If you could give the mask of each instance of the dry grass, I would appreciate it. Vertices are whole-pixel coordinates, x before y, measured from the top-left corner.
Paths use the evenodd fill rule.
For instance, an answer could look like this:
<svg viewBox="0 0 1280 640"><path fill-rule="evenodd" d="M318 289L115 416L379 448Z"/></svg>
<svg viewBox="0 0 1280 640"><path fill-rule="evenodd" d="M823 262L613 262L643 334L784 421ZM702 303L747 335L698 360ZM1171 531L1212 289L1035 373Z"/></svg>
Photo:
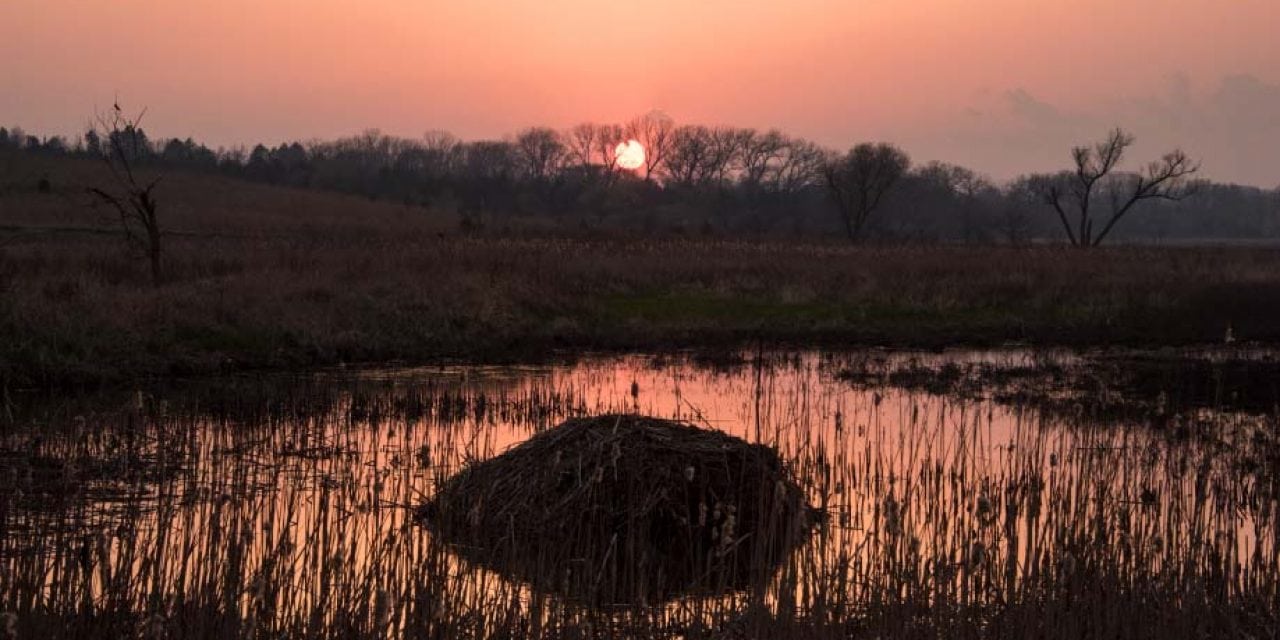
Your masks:
<svg viewBox="0 0 1280 640"><path fill-rule="evenodd" d="M1260 248L1114 248L1086 253L1057 247L854 247L828 241L658 237L607 237L515 227L474 236L460 234L451 215L342 196L264 187L205 176L172 175L159 195L171 236L165 253L169 282L158 289L148 286L144 263L129 257L114 234L84 231L101 223L68 185L93 180L93 165L51 164L57 194L43 197L19 180L0 190L0 374L7 385L59 385L260 367L287 368L358 361L506 360L549 355L557 349L619 349L734 345L749 341L830 345L879 344L926 346L1024 341L1045 344L1179 344L1220 341L1229 325L1239 340L1280 341L1280 250Z"/></svg>
<svg viewBox="0 0 1280 640"><path fill-rule="evenodd" d="M372 638L849 637L1136 638L1267 637L1275 633L1280 596L1276 490L1233 464L1254 445L1255 428L1276 429L1274 415L1258 425L1226 414L1203 427L1212 438L1176 442L1139 424L1108 427L1044 420L1031 411L995 412L990 405L913 395L855 393L817 375L809 358L759 372L747 369L731 375L700 373L679 363L664 373L692 392L703 384L751 407L741 426L777 448L830 517L765 586L729 597L684 599L667 606L593 610L547 595L465 563L410 522L413 506L468 461L492 457L506 438L522 439L567 415L616 409L607 380L640 372L627 361L586 366L571 375L484 382L480 372L353 381L305 379L269 387L247 381L219 390L38 406L0 439L4 473L22 473L33 451L59 464L70 481L65 504L21 504L22 491L0 496L0 612L18 637L115 638ZM149 475L120 471L95 478L79 475L90 460L164 460L169 472Z"/></svg>
<svg viewBox="0 0 1280 640"><path fill-rule="evenodd" d="M775 450L710 430L652 417L614 414L569 420L490 460L473 464L443 483L419 515L423 522L464 557L546 591L592 605L653 605L688 594L722 593L764 584L822 516L806 506L803 490L794 483Z"/></svg>

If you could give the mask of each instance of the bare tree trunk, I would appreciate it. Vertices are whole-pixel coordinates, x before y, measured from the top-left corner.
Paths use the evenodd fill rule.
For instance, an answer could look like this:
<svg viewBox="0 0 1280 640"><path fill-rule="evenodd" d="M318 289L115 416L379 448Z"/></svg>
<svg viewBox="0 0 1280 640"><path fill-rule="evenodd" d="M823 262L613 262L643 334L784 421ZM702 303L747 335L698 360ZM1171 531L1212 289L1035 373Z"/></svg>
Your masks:
<svg viewBox="0 0 1280 640"><path fill-rule="evenodd" d="M135 173L134 163L142 156L134 157L145 145L145 138L140 129L141 115L131 120L123 115L120 107L117 103L108 116L98 115L95 131L102 129L104 138L110 145L101 151L102 157L116 185L114 189L91 187L86 189L99 203L108 205L118 213L120 226L126 240L145 251L149 263L153 287L162 283L162 234L157 213L157 202L153 194L160 177L144 185Z"/></svg>

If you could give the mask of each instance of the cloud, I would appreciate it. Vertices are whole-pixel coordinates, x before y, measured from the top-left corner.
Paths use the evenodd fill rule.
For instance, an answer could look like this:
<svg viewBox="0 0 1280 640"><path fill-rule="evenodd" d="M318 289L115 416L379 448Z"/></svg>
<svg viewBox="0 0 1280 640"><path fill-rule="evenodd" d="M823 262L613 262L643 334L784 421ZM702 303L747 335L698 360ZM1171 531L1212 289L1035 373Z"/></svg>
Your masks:
<svg viewBox="0 0 1280 640"><path fill-rule="evenodd" d="M917 155L935 157L989 171L997 178L1010 178L1019 174L1065 168L1070 147L1098 139L1116 125L1133 132L1139 139L1126 166L1134 167L1173 148L1181 148L1201 160L1205 177L1267 187L1280 186L1280 86L1250 74L1227 75L1198 90L1186 74L1173 74L1156 91L1081 108L1068 108L1054 104L1021 87L976 94L972 103L958 108L953 118L933 131L920 131L904 141Z"/></svg>
<svg viewBox="0 0 1280 640"><path fill-rule="evenodd" d="M1037 126L1054 125L1064 119L1061 112L1052 105L1036 98L1023 88L1017 88L1005 92L1003 97L1009 112L1015 117Z"/></svg>
<svg viewBox="0 0 1280 640"><path fill-rule="evenodd" d="M1139 101L1129 115L1136 124L1134 129L1172 146L1181 146L1194 156L1202 158L1206 174L1215 178L1265 186L1280 186L1280 84L1271 84L1253 75L1230 75L1220 79L1216 86L1198 96L1184 81L1174 78L1163 94L1154 99Z"/></svg>

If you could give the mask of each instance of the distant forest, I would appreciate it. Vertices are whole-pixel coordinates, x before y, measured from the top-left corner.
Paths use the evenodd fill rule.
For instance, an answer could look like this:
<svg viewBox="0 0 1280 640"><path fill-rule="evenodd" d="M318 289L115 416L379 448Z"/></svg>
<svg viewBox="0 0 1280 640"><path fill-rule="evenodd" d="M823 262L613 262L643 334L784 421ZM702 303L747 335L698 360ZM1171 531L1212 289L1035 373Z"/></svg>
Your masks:
<svg viewBox="0 0 1280 640"><path fill-rule="evenodd" d="M440 131L415 139L396 138L373 130L338 140L214 150L191 139L150 139L140 127L121 131L90 130L78 140L30 135L17 128L0 128L0 148L34 154L93 158L115 151L127 153L139 167L215 173L267 184L334 191L454 213L464 231L503 227L513 217L539 217L565 228L633 230L658 233L776 235L842 235L886 241L1005 243L1065 239L1063 224L1042 194L1047 179L1072 180L1071 150L1063 149L1063 173L1056 176L1026 176L1001 184L966 168L938 162L916 164L891 144L861 145L845 155L776 131L677 124L653 114L619 125L583 124L564 131L541 127L529 128L503 140L463 141ZM1109 237L1114 240L1280 239L1280 190L1199 181L1183 199L1153 198L1133 210ZM638 140L646 150L645 164L632 171L619 168L614 152L620 141ZM833 167L874 172L857 185L866 190L839 191ZM1120 168L1106 178L1119 184L1139 177ZM850 219L849 207L862 208L856 231ZM1143 167L1146 158L1126 158L1128 165Z"/></svg>

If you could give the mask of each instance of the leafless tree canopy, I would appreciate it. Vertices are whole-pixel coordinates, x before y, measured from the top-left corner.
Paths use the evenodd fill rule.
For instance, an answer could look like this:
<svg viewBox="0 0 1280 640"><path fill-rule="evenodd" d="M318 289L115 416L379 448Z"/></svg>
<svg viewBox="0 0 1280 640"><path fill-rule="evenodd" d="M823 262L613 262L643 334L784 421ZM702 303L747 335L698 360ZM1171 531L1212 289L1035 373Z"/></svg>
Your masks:
<svg viewBox="0 0 1280 640"><path fill-rule="evenodd" d="M526 179L538 182L549 180L560 171L567 152L558 133L552 129L539 127L528 129L517 135L516 142L516 149L522 172Z"/></svg>
<svg viewBox="0 0 1280 640"><path fill-rule="evenodd" d="M868 220L881 205L885 196L902 177L910 166L909 156L893 145L881 143L865 143L856 146L845 155L832 158L826 164L823 171L826 184L842 218L848 238L855 242L863 239Z"/></svg>
<svg viewBox="0 0 1280 640"><path fill-rule="evenodd" d="M665 114L655 111L631 120L625 127L625 134L628 139L634 139L641 143L646 153L644 169L644 180L652 181L658 169L666 160L671 144L675 127L674 122Z"/></svg>
<svg viewBox="0 0 1280 640"><path fill-rule="evenodd" d="M1182 150L1173 150L1136 173L1121 173L1117 169L1127 150L1136 141L1132 135L1117 127L1104 140L1093 145L1076 147L1071 152L1076 169L1057 174L1034 176L1030 185L1041 201L1053 208L1070 242L1075 246L1086 248L1098 246L1121 220L1140 203L1147 200L1179 201L1194 192L1198 185L1190 179L1200 168Z"/></svg>
<svg viewBox="0 0 1280 640"><path fill-rule="evenodd" d="M92 130L95 140L106 140L105 146L97 146L99 156L109 169L112 185L103 187L91 187L87 189L97 203L108 206L118 217L121 230L130 244L143 250L149 262L153 283L158 286L162 280L162 235L157 214L157 202L153 192L163 178L157 177L147 182L137 174L137 164L149 151L148 144L141 128L141 121L146 111L135 118L126 117L118 103L105 114L97 114Z"/></svg>
<svg viewBox="0 0 1280 640"><path fill-rule="evenodd" d="M774 130L719 126L680 125L656 110L621 124L583 124L563 130L535 126L500 139L464 141L437 130L411 140L372 130L339 139L213 150L190 139L149 140L138 123L115 111L104 114L80 140L35 136L21 129L0 127L0 152L79 156L107 161L114 177L92 195L120 221L134 246L159 259L160 234L154 218L154 192L138 175L154 176L157 169L212 172L273 184L338 191L449 211L467 219L533 215L577 218L579 229L596 225L684 233L691 229L747 233L840 234L859 240L872 236L899 241L1017 242L1058 236L1084 248L1120 238L1280 238L1280 190L1196 182L1197 166L1180 150L1129 171L1123 166L1134 137L1117 129L1099 143L1072 150L1073 169L1046 175L1029 175L999 184L964 167L936 162L910 167L905 154L890 145L864 144L839 155L813 142ZM643 166L627 171L617 165L616 147L633 138L645 151ZM29 186L36 193L41 187L34 179ZM47 188L56 195L56 179ZM1203 197L1186 199L1193 190Z"/></svg>

